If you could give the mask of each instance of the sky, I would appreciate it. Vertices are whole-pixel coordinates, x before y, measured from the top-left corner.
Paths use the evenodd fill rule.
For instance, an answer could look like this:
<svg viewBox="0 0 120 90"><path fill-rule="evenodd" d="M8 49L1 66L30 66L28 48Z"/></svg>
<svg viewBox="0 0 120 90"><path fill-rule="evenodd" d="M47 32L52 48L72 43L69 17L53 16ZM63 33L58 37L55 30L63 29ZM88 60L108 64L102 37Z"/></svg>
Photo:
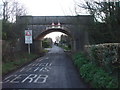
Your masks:
<svg viewBox="0 0 120 90"><path fill-rule="evenodd" d="M74 0L18 0L22 3L23 3L28 10L28 13L33 15L34 16L58 16L69 15L73 15L74 13Z"/></svg>
<svg viewBox="0 0 120 90"><path fill-rule="evenodd" d="M64 35L66 34L59 32L53 32L48 34L43 38L47 38L51 37L54 43L56 41L56 37L60 36L59 37L63 34Z"/></svg>
<svg viewBox="0 0 120 90"><path fill-rule="evenodd" d="M19 0L19 2L23 3L27 9L28 11L28 15L37 16L62 16L71 15L75 15L74 6L75 6L74 4L74 0ZM49 34L48 34L44 37L47 38L45 37L50 37L54 40L52 41L55 41L55 38L58 36L62 36L60 35L64 33L58 32L54 32Z"/></svg>
<svg viewBox="0 0 120 90"><path fill-rule="evenodd" d="M76 15L75 8L76 10L76 2L77 4L80 3L85 3L83 2L88 0L15 0L18 1L20 3L24 5L27 10L27 15L38 16L67 16L67 15L71 16ZM44 37L51 37L53 40L54 42L56 37L62 35L60 34L64 34L60 32L54 32L49 34L48 34ZM82 10L84 9L79 9L80 13L81 14L83 15L87 14L86 11ZM1 4L2 0L0 0L0 2ZM7 0L10 1L12 0ZM3 0L4 1L6 0Z"/></svg>
<svg viewBox="0 0 120 90"><path fill-rule="evenodd" d="M76 7L75 9L76 2L77 4L79 3L83 3L84 1L88 1L86 0L15 0L18 1L26 7L28 13L27 14L27 15L38 16L60 16L73 15L71 16L76 15L75 11ZM54 32L49 34L45 37L52 37L53 39L54 42L56 36L59 36L63 33ZM82 10L84 9L79 9L79 10L83 16L85 13L86 15L86 11ZM0 0L0 4L2 1L2 0ZM12 0L7 0L10 1ZM6 0L3 0L4 1Z"/></svg>
<svg viewBox="0 0 120 90"><path fill-rule="evenodd" d="M80 1L78 2L83 1L85 0L18 0L20 3L24 5L27 10L27 15L38 16L60 16L73 15L71 16L76 15L75 10L75 1ZM59 36L63 33L59 33L55 32L49 34L45 37L52 37L53 41L55 41L55 37L58 36ZM84 14L84 12L83 10L80 11L83 11L82 14ZM1 1L3 0L0 0Z"/></svg>

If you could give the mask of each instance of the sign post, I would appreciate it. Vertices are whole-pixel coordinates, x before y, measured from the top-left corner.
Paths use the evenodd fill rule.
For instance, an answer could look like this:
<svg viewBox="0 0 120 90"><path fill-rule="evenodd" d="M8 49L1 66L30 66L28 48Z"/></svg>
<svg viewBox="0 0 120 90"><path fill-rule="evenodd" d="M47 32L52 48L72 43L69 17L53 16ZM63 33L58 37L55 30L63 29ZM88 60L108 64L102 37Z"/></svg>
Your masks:
<svg viewBox="0 0 120 90"><path fill-rule="evenodd" d="M25 44L28 44L28 52L30 55L30 44L32 44L32 30L25 30Z"/></svg>

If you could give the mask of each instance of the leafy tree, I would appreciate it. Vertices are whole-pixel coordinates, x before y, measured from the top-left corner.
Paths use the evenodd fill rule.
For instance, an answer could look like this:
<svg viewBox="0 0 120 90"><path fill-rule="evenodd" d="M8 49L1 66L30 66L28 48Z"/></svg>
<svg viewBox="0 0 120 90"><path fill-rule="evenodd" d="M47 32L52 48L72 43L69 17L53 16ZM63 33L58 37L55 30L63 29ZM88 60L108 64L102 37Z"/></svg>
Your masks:
<svg viewBox="0 0 120 90"><path fill-rule="evenodd" d="M119 39L120 34L119 29L120 31L120 17L119 19L120 13L120 0L116 0L111 2L110 0L106 0L108 1L104 0L103 2L99 0L89 0L83 4L78 4L77 3L78 7L82 8L81 7L85 9L89 12L89 14L93 15L94 17L95 23L94 21L93 27L90 31L89 29L89 32L91 43L99 43L114 42L120 42L120 37Z"/></svg>
<svg viewBox="0 0 120 90"><path fill-rule="evenodd" d="M51 47L53 42L51 38L44 38L42 41L42 46L45 48L50 48Z"/></svg>

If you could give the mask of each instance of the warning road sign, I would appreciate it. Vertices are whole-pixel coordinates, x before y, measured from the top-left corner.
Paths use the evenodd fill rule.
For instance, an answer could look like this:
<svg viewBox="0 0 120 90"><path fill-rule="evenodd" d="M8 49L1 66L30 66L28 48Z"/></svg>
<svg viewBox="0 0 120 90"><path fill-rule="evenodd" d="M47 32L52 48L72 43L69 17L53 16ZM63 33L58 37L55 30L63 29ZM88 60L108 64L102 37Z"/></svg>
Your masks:
<svg viewBox="0 0 120 90"><path fill-rule="evenodd" d="M25 44L32 44L32 30L25 30Z"/></svg>

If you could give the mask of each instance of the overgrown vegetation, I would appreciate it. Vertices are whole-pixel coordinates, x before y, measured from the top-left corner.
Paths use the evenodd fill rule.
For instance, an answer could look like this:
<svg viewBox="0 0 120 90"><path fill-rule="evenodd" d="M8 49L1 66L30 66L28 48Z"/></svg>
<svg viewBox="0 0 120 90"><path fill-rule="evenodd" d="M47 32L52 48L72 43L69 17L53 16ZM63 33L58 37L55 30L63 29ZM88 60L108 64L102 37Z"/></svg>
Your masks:
<svg viewBox="0 0 120 90"><path fill-rule="evenodd" d="M120 62L119 61L120 55L119 44L113 44L115 43L119 43L120 41L120 37L119 39L120 33L120 17L119 19L120 13L120 0L112 0L114 1L108 0L103 0L105 1L97 0L89 0L81 2L83 1L77 3L77 7L79 8L75 9L79 11L77 12L80 12L80 9L78 9L82 7L85 10L91 15L93 16L94 20L94 21L91 26L91 29L88 30L89 37L89 41L92 46L88 45L87 54L88 52L89 59L85 58L84 55L79 54L75 56L74 55L75 63L79 69L81 76L88 82L90 82L93 87L98 88L115 88L119 86L118 83L119 75L119 71L120 65L119 67ZM105 43L112 43L110 44L103 44ZM98 44L100 45L95 45ZM77 14L79 15L79 13Z"/></svg>
<svg viewBox="0 0 120 90"><path fill-rule="evenodd" d="M94 62L98 65L102 67L111 74L118 75L118 69L120 68L119 64L120 66L120 60L119 62L120 54L119 56L120 51L119 53L120 48L120 44L118 43L107 43L103 44L91 45L87 45L86 44L85 49L88 54L88 56L92 62Z"/></svg>
<svg viewBox="0 0 120 90"><path fill-rule="evenodd" d="M53 41L52 40L51 38L44 38L44 40L42 40L42 44L43 48L51 48L52 46Z"/></svg>
<svg viewBox="0 0 120 90"><path fill-rule="evenodd" d="M17 16L26 15L26 11L25 7L16 0L4 0L1 2L0 11L1 12L0 16L2 19L2 50L3 48L2 53L2 60L3 62L7 62L7 59L14 58L14 54L21 51L21 48L19 47L21 40L21 36L23 33L24 32L20 29L26 25L20 25L18 26L16 22L16 18Z"/></svg>
<svg viewBox="0 0 120 90"><path fill-rule="evenodd" d="M24 53L19 53L21 54L16 54L14 58L10 58L14 60L10 60L10 59L6 61L8 62L2 62L2 73L3 75L23 65L24 65L24 64L29 62L38 57L38 55L34 54L30 53L32 54Z"/></svg>
<svg viewBox="0 0 120 90"><path fill-rule="evenodd" d="M65 50L71 50L71 37L67 35L63 35L63 33L60 38L59 45L61 47Z"/></svg>
<svg viewBox="0 0 120 90"><path fill-rule="evenodd" d="M84 54L80 53L79 53L75 55L74 56L74 63L77 67L79 70L80 74L82 77L83 78L84 78L86 82L90 83L90 85L94 88L118 88L118 80L117 76L116 78L112 76L110 76L110 74L105 71L105 70L89 60L89 59L86 58Z"/></svg>
<svg viewBox="0 0 120 90"><path fill-rule="evenodd" d="M88 30L89 34L89 39L91 44L107 43L116 42L116 43L120 42L120 37L119 39L120 33L120 17L119 19L120 13L120 0L87 0L86 2L86 0L83 2L84 1L79 1L77 4L78 10L77 8L78 12L80 12L80 8L82 8L88 12L88 13L94 17L94 21L96 22L93 22L92 28Z"/></svg>

